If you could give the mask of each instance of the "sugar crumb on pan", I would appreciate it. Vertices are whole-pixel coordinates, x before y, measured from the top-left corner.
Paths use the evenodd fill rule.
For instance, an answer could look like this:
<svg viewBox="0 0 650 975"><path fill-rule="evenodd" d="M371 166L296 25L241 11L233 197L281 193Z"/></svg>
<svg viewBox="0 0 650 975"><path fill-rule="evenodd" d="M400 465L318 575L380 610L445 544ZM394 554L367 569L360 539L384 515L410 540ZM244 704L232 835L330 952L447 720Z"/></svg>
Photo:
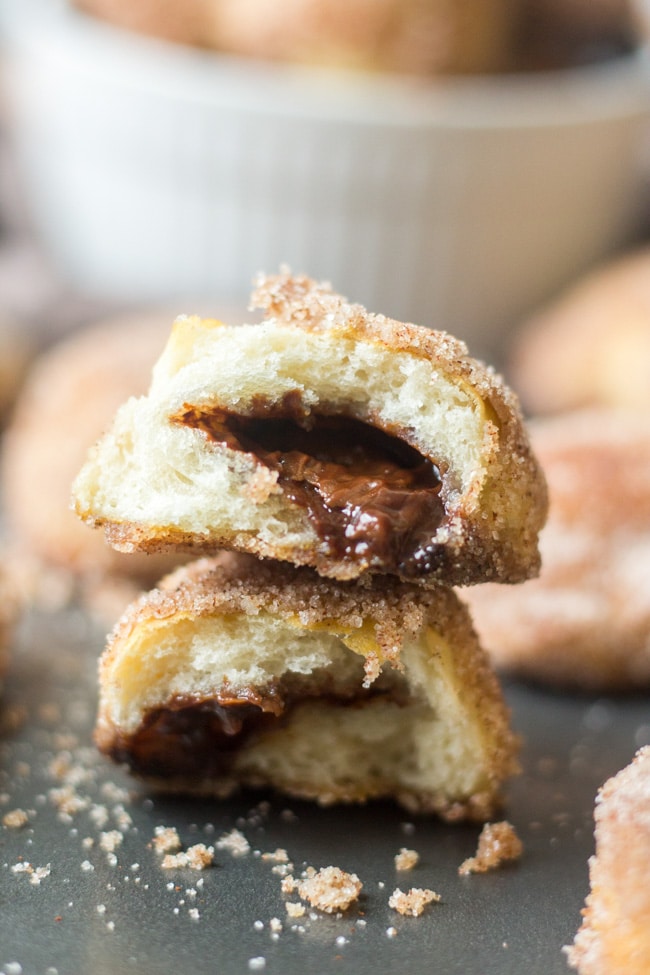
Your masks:
<svg viewBox="0 0 650 975"><path fill-rule="evenodd" d="M214 849L203 844L199 843L190 847L185 851L181 851L174 854L165 854L161 865L163 869L180 869L187 868L200 871L212 866L214 858Z"/></svg>
<svg viewBox="0 0 650 975"><path fill-rule="evenodd" d="M347 872L338 867L330 866L317 870L311 866L306 868L300 881L289 875L283 879L281 887L283 894L289 894L296 891L301 898L319 910L328 913L344 912L359 898L363 885L357 874Z"/></svg>
<svg viewBox="0 0 650 975"><path fill-rule="evenodd" d="M430 889L424 888L412 888L407 891L403 891L399 888L396 888L390 897L388 903L392 909L405 916L418 917L430 903L439 903L441 899L441 895Z"/></svg>
<svg viewBox="0 0 650 975"><path fill-rule="evenodd" d="M408 871L413 869L418 864L420 857L419 853L414 850L401 847L399 853L394 856L395 869L398 871Z"/></svg>
<svg viewBox="0 0 650 975"><path fill-rule="evenodd" d="M181 848L182 844L176 827L167 827L159 825L155 828L152 842L152 846L155 851L160 854L177 853Z"/></svg>
<svg viewBox="0 0 650 975"><path fill-rule="evenodd" d="M460 875L485 872L498 867L505 861L513 861L519 859L523 851L523 846L512 825L507 820L495 823L486 823L483 828L479 837L476 855L465 860L458 869Z"/></svg>

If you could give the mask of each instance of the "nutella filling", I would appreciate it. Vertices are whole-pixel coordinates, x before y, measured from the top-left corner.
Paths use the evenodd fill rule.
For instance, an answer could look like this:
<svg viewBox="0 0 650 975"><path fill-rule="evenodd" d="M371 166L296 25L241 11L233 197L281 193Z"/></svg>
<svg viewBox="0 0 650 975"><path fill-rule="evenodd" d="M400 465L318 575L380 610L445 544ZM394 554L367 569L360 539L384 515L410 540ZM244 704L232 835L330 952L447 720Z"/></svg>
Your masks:
<svg viewBox="0 0 650 975"><path fill-rule="evenodd" d="M264 694L251 691L236 697L227 693L217 695L213 698L194 701L184 698L174 699L165 706L151 709L145 716L138 730L132 735L119 738L113 742L109 752L115 761L127 764L135 773L151 778L213 779L227 774L232 766L237 752L251 737L285 721L301 696L292 694L284 699L272 690ZM325 699L332 705L356 707L380 696L403 705L406 699L403 691L395 689L357 691L348 695L339 693L305 694L303 699L314 697Z"/></svg>
<svg viewBox="0 0 650 975"><path fill-rule="evenodd" d="M330 556L414 578L435 568L437 547L432 540L446 513L440 495L442 483L438 467L401 439L357 419L340 415L306 414L295 394L274 407L260 401L254 404L250 415L235 414L222 409L187 408L174 420L203 431L212 440L251 454L278 474L278 482L287 496L295 503L306 509L311 524Z"/></svg>

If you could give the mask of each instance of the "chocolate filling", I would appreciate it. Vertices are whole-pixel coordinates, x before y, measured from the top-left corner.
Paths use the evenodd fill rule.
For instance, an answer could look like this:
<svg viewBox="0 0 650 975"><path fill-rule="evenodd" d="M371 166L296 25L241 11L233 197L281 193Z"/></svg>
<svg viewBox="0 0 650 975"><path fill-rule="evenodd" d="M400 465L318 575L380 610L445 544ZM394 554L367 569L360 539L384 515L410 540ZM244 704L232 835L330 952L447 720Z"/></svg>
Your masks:
<svg viewBox="0 0 650 975"><path fill-rule="evenodd" d="M236 753L252 736L284 722L297 702L293 694L285 700L272 690L262 694L250 690L235 697L226 692L209 699L193 700L178 697L164 707L153 708L145 716L139 728L133 735L120 737L107 749L114 760L125 763L135 772L148 777L172 780L176 778L195 780L214 779L227 774L233 763ZM318 695L306 693L303 698L316 697L333 705L352 707L361 706L369 700L381 697L402 705L406 699L404 692L396 688L392 690L357 691L353 694L329 693Z"/></svg>
<svg viewBox="0 0 650 975"><path fill-rule="evenodd" d="M415 578L435 568L437 547L432 540L446 513L440 495L442 483L439 468L403 440L350 416L305 413L297 394L286 396L281 404L253 403L250 415L235 414L222 409L187 408L173 420L203 431L212 440L251 454L279 475L278 482L291 501L305 508L313 528L326 547L328 556Z"/></svg>

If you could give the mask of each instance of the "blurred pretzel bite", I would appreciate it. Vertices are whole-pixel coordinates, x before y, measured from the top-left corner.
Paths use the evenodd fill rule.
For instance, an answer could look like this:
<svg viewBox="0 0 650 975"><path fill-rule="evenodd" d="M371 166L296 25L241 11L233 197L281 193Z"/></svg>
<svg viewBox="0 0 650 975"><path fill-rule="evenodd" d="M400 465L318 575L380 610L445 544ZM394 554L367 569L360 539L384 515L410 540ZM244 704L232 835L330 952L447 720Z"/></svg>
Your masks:
<svg viewBox="0 0 650 975"><path fill-rule="evenodd" d="M514 589L489 584L465 590L462 596L469 604L477 631L494 664L523 677L554 685L591 691L626 690L650 688L650 419L633 411L593 410L564 414L530 423L531 440L549 481L550 516L541 536L542 571L540 577Z"/></svg>
<svg viewBox="0 0 650 975"><path fill-rule="evenodd" d="M170 555L128 557L111 549L98 533L88 530L69 509L71 484L88 449L109 424L117 407L126 397L146 391L152 365L167 332L164 315L142 312L106 319L77 330L41 353L33 362L16 403L3 445L2 488L9 542L30 576L36 576L36 588L45 589L44 599L54 587L53 574L66 577L68 584L55 587L62 592L78 586L85 597L118 604L121 610L143 586L147 588L177 564ZM111 624L116 616L114 608L110 613Z"/></svg>
<svg viewBox="0 0 650 975"><path fill-rule="evenodd" d="M570 965L582 975L646 975L650 970L650 884L648 880L648 864L650 860L650 747L646 746L638 751L633 761L604 785L597 796L595 812L595 831L596 853L589 863L591 888L583 912L584 920L572 946L566 949Z"/></svg>
<svg viewBox="0 0 650 975"><path fill-rule="evenodd" d="M511 0L282 0L175 0L73 0L79 8L124 27L174 41L253 57L368 71L392 71L421 75L502 70L510 63L515 5Z"/></svg>
<svg viewBox="0 0 650 975"><path fill-rule="evenodd" d="M100 703L96 740L101 750L159 789L224 796L241 787L268 787L325 804L391 797L411 810L438 814L447 819L487 819L499 804L500 786L516 769L515 744L500 691L462 605L449 588L424 589L378 578L364 586L320 578L311 570L230 554L183 567L127 610L112 634L100 665Z"/></svg>
<svg viewBox="0 0 650 975"><path fill-rule="evenodd" d="M636 409L647 413L650 407L650 250L646 247L599 267L578 281L557 299L541 310L521 328L514 343L511 357L510 376L526 408L533 413L552 413L595 406Z"/></svg>
<svg viewBox="0 0 650 975"><path fill-rule="evenodd" d="M489 579L516 582L538 571L537 535L546 515L545 483L529 446L516 398L490 369L469 357L465 345L444 333L371 314L308 278L285 273L260 279L253 300L266 314L261 324L232 326L193 317L180 317L154 370L148 396L128 400L119 410L110 430L91 452L74 485L75 511L87 522L105 528L107 538L120 552L154 551L176 547L209 554L222 547L314 567L322 575L345 580L379 572L424 584L468 584Z"/></svg>
<svg viewBox="0 0 650 975"><path fill-rule="evenodd" d="M10 644L13 627L18 611L18 598L17 593L6 570L0 564L0 691L2 687L2 681L8 666L10 654Z"/></svg>

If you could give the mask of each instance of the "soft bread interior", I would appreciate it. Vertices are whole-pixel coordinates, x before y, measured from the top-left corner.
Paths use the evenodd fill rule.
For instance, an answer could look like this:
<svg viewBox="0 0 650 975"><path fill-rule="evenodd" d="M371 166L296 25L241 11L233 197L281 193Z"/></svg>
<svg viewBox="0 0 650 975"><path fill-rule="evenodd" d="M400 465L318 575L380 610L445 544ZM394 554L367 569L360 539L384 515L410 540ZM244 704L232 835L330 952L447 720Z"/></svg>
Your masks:
<svg viewBox="0 0 650 975"><path fill-rule="evenodd" d="M480 459L490 433L482 401L469 389L438 374L433 385L430 363L417 355L396 351L389 355L380 345L339 337L336 368L332 368L332 338L325 333L301 332L267 322L249 329L189 318L177 320L168 347L155 369L149 397L130 400L118 413L113 429L98 447L74 485L78 504L116 521L175 526L181 532L205 536L225 525L234 534L255 532L265 543L288 550L296 544L312 545L318 541L301 510L288 505L276 485L277 477L262 467L252 454L211 444L203 431L170 421L190 405L198 412L219 407L246 416L261 395L281 412L284 396L298 397L306 416L323 408L330 414L353 417L385 431L396 431L425 456L429 456L444 469L443 489L445 502L451 510L461 495L478 494L484 474ZM183 352L191 347L194 356L186 362Z"/></svg>
<svg viewBox="0 0 650 975"><path fill-rule="evenodd" d="M100 747L147 778L173 789L227 793L237 786L265 786L325 803L393 796L410 808L483 818L494 807L502 779L514 769L513 746L502 703L486 673L478 645L453 646L429 625L404 641L397 667L382 662L383 652L366 623L343 627L331 621L305 626L296 618L282 617L262 610L254 615L235 614L196 616L184 613L137 623L109 646L102 663L101 698L97 737ZM228 709L243 704L243 724L229 722ZM213 718L220 711L222 724Z"/></svg>

